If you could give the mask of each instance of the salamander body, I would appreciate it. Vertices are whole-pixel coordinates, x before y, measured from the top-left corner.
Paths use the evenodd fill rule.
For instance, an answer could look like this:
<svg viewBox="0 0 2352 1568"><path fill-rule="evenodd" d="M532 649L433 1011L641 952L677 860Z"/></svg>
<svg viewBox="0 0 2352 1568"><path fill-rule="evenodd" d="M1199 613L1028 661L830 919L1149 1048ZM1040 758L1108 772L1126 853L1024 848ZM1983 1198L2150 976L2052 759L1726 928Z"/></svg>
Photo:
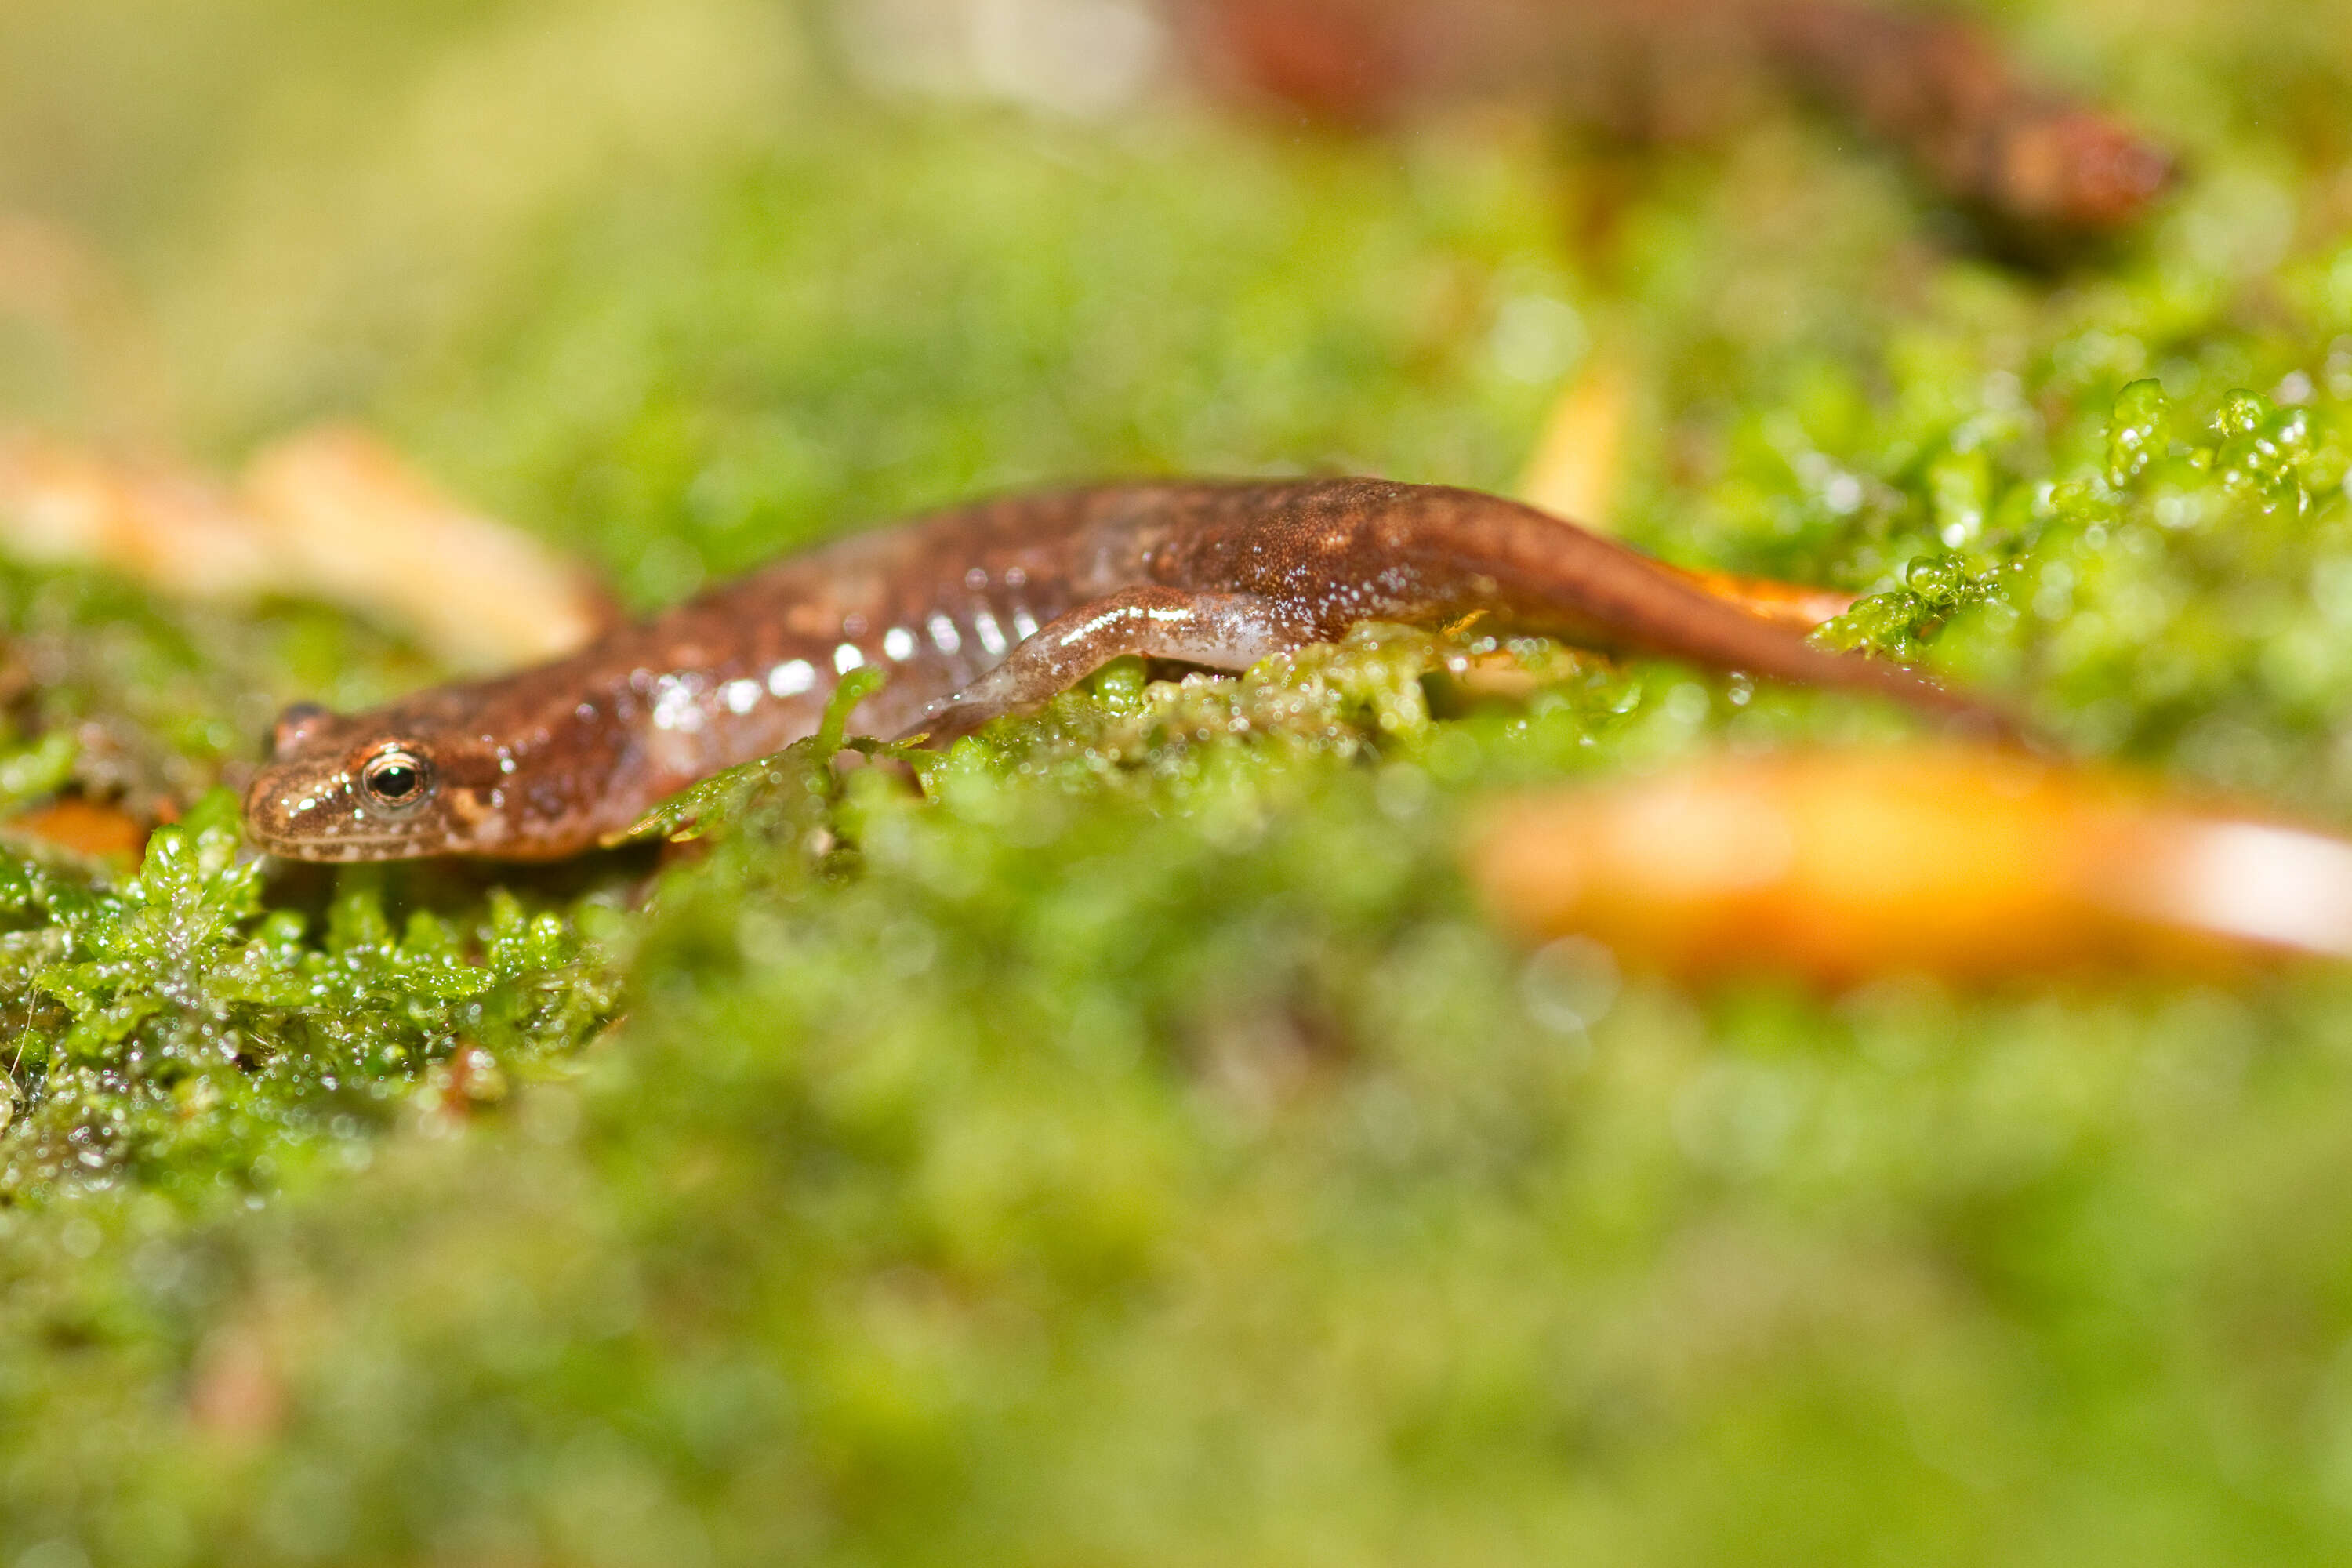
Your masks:
<svg viewBox="0 0 2352 1568"><path fill-rule="evenodd" d="M573 855L625 828L662 797L720 769L770 753L812 732L837 679L862 665L886 668L891 680L852 715L853 733L954 737L1003 713L1033 708L1114 658L1137 653L1231 671L1375 620L1435 626L1481 613L1496 627L1551 635L1584 646L1665 655L1767 678L1878 693L1942 715L1986 711L1893 664L1816 648L1797 629L1749 615L1650 558L1518 503L1471 491L1357 479L1277 483L1153 482L1007 498L921 519L792 556L557 660L501 678L442 686L358 716L290 708L245 801L249 836L269 852L310 860L389 859L446 854L539 860Z"/></svg>

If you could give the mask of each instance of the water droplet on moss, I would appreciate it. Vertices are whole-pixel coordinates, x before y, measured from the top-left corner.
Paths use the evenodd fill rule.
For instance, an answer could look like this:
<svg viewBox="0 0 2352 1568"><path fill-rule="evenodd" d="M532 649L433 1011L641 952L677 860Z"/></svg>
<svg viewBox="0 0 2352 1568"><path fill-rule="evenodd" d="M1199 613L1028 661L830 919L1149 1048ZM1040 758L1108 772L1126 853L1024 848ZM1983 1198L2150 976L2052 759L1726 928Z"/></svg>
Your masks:
<svg viewBox="0 0 2352 1568"><path fill-rule="evenodd" d="M2164 453L2170 440L2169 402L2159 381L2150 378L2131 383L2118 394L2113 411L2108 441L2107 475L2110 483L2120 488L2140 474L2153 457Z"/></svg>
<svg viewBox="0 0 2352 1568"><path fill-rule="evenodd" d="M1969 573L1958 559L1950 556L1923 556L1913 559L1905 571L1906 585L1925 603L1941 608L1957 603L1969 585Z"/></svg>
<svg viewBox="0 0 2352 1568"><path fill-rule="evenodd" d="M2243 388L2235 388L2223 395L2216 418L2216 428L2224 437L2251 435L2258 429L2271 411L2271 405L2261 394Z"/></svg>

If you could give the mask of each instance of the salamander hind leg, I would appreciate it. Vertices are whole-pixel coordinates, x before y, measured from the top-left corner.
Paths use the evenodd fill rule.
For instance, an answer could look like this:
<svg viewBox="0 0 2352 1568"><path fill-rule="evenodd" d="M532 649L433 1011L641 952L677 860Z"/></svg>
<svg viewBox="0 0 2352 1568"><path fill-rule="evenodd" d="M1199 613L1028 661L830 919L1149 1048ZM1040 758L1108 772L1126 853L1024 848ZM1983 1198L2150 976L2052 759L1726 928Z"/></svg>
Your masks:
<svg viewBox="0 0 2352 1568"><path fill-rule="evenodd" d="M1272 654L1296 649L1318 639L1310 626L1267 597L1250 594L1199 593L1155 586L1130 589L1087 603L1045 625L1011 650L1003 661L962 689L930 705L906 731L907 737L923 733L936 745L967 735L998 717L1035 709L1114 658L1132 655L1176 659L1223 670L1241 670Z"/></svg>

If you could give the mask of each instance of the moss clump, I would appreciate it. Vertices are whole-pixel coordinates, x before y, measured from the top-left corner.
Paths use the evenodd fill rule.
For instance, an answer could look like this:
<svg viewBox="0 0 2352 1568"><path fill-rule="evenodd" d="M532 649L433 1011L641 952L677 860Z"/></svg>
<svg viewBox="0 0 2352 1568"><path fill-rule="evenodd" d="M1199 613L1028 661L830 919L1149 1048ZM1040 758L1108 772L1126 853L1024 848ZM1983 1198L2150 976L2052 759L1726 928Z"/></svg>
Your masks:
<svg viewBox="0 0 2352 1568"><path fill-rule="evenodd" d="M301 910L265 906L262 861L237 856L235 797L215 790L183 822L155 831L136 876L116 887L97 886L25 860L0 868L9 976L22 1024L8 1064L14 1114L0 1185L16 1201L126 1182L200 1200L213 1185L264 1191L285 1159L379 1134L436 1063L487 1050L509 1072L558 1061L611 1017L614 979L562 912L530 913L511 891L492 889L471 931L425 908L414 908L397 932L386 916L382 875L367 869L340 877L316 939Z"/></svg>

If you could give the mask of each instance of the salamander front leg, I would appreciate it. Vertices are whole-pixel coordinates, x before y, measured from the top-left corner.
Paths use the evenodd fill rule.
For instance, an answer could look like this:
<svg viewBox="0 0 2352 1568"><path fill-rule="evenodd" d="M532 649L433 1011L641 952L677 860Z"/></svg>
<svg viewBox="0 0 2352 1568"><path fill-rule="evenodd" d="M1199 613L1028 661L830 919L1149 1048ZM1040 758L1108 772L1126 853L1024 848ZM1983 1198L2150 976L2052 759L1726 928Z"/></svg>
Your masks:
<svg viewBox="0 0 2352 1568"><path fill-rule="evenodd" d="M935 744L953 741L1000 716L1034 709L1116 658L1135 655L1177 659L1223 670L1240 670L1272 654L1294 649L1318 639L1313 627L1270 599L1249 594L1192 593L1168 587L1141 587L1087 603L1053 620L1012 649L1003 662L960 691L929 706L905 732L928 734Z"/></svg>

